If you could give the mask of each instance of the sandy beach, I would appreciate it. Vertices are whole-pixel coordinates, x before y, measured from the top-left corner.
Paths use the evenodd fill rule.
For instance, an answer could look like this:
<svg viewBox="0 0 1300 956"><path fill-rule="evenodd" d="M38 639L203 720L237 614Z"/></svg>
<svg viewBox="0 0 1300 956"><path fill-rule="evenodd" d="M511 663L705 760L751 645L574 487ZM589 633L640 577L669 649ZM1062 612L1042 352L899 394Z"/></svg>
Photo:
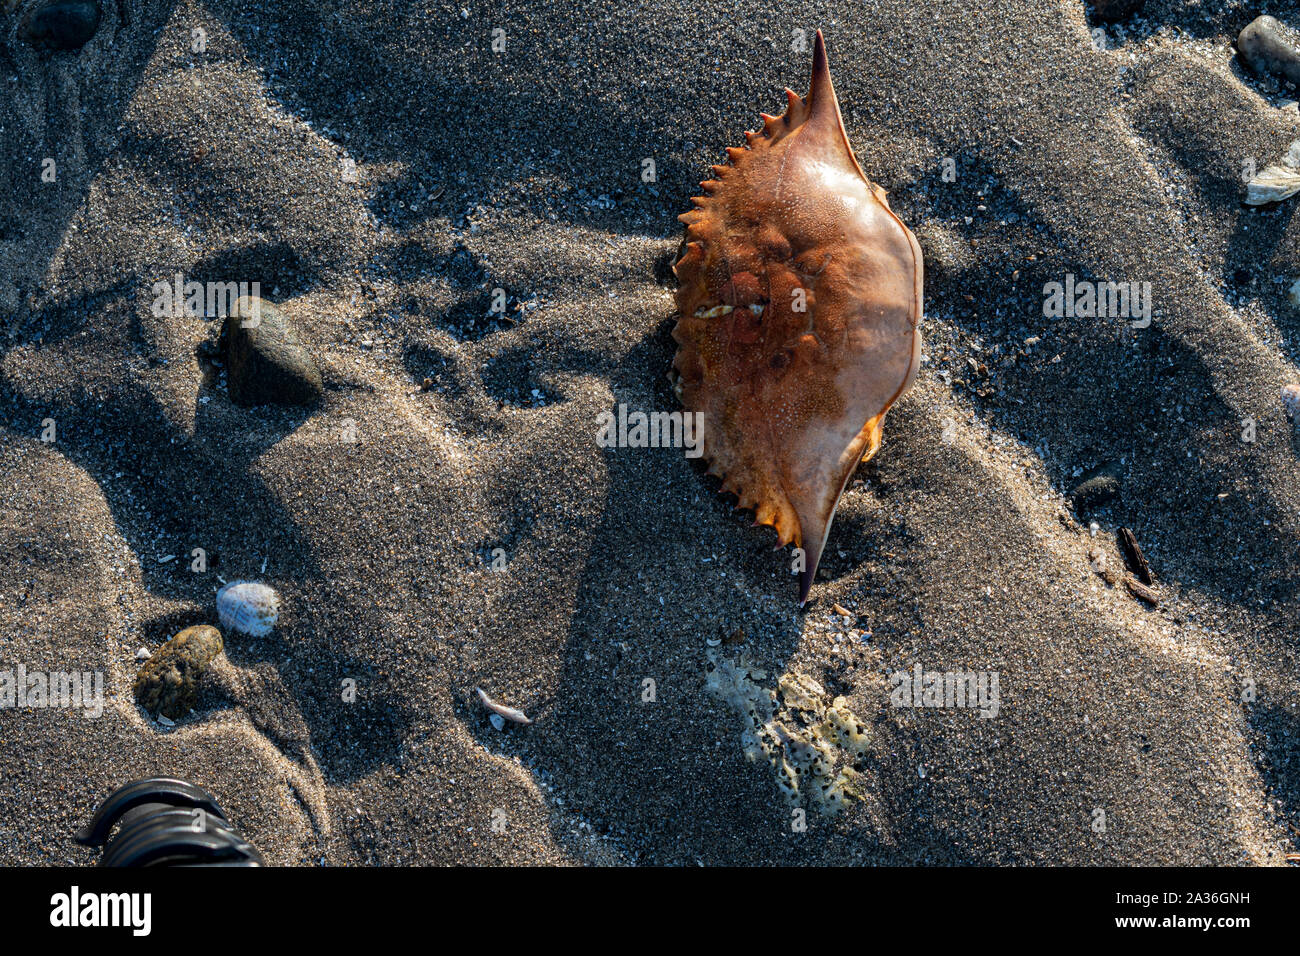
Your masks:
<svg viewBox="0 0 1300 956"><path fill-rule="evenodd" d="M101 674L103 711L50 706L0 708L0 865L92 864L72 835L117 785L153 774L184 778L209 790L269 863L280 865L724 865L1282 865L1300 840L1300 682L1297 657L1300 440L1278 394L1300 378L1300 310L1287 297L1300 272L1296 201L1247 208L1242 170L1274 164L1300 132L1294 89L1244 69L1233 41L1260 12L1300 27L1300 5L1154 0L1119 25L1098 25L1077 0L798 2L399 3L316 0L105 3L95 34L78 51L37 50L22 31L40 2L0 0L0 669ZM925 254L924 350L915 383L888 414L882 448L844 492L808 606L799 608L789 555L681 448L601 447L601 413L671 411L677 221L713 164L809 81L815 30L823 31L849 142ZM772 766L746 758L741 714L708 686L719 664L745 667L764 692L807 679L865 725L857 795L835 814L784 799ZM217 351L220 317L159 313L157 286L184 281L252 283L289 318L320 372L321 398L306 406L234 403ZM167 725L139 705L132 687L142 662L185 626L217 623L216 591L236 579L267 582L283 601L276 627L261 638L228 630L189 711ZM997 710L898 705L890 691L916 670L997 675ZM1046 308L1050 285L1112 282L1149 289L1150 321ZM1127 588L1120 528L1130 529L1152 569L1157 606ZM1086 503L1070 493L1098 468L1110 477L1105 500ZM476 689L533 721L493 725Z"/></svg>

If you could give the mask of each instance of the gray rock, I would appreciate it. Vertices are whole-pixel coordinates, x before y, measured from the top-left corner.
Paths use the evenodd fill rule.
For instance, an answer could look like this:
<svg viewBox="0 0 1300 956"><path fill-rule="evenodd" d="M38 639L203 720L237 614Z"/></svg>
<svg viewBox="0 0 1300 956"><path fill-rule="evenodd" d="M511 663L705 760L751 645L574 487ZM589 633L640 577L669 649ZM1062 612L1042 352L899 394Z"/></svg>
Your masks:
<svg viewBox="0 0 1300 956"><path fill-rule="evenodd" d="M147 712L174 719L184 716L192 709L195 699L197 683L211 662L224 648L221 632L209 625L199 625L184 629L178 633L144 663L137 675L134 685L135 696Z"/></svg>
<svg viewBox="0 0 1300 956"><path fill-rule="evenodd" d="M229 395L235 403L246 406L263 404L306 405L318 401L322 390L321 376L312 356L299 339L289 317L276 305L257 297L247 296L239 299L224 322L220 346L226 361Z"/></svg>
<svg viewBox="0 0 1300 956"><path fill-rule="evenodd" d="M1237 47L1242 59L1258 75L1272 74L1284 78L1294 84L1300 85L1300 38L1295 31L1270 16L1260 16L1240 32L1237 42Z"/></svg>

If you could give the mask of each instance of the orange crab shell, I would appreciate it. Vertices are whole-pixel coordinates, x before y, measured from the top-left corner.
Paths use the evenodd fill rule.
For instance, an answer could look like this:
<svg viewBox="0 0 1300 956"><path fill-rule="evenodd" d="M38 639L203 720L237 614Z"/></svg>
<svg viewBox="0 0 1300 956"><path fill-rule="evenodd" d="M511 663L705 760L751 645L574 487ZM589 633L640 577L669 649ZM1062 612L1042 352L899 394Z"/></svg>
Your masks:
<svg viewBox="0 0 1300 956"><path fill-rule="evenodd" d="M890 210L884 191L869 181L851 150L831 81L822 32L817 31L810 93L803 99L787 89L788 109L782 117L763 115L763 130L746 134L747 148L728 148L728 164L715 166L692 210L679 217L687 226L685 248L673 271L678 278L675 370L678 394L686 409L704 414L704 457L742 507L755 509L757 523L775 527L782 545L793 542L805 552L799 599L806 602L840 497L854 469L880 448L884 414L912 382L920 358L923 268L921 251L912 234Z"/></svg>

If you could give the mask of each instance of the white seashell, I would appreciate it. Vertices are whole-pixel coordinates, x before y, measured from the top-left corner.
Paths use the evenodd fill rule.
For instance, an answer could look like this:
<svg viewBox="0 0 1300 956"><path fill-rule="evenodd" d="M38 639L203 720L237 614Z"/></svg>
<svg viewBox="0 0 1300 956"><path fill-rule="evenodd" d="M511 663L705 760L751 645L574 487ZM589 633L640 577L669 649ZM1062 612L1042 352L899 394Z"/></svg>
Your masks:
<svg viewBox="0 0 1300 956"><path fill-rule="evenodd" d="M489 717L489 721L496 730L500 731L504 730L505 720L500 714L492 713Z"/></svg>
<svg viewBox="0 0 1300 956"><path fill-rule="evenodd" d="M1293 383L1285 385L1281 388L1281 398L1288 414L1294 423L1300 424L1300 384Z"/></svg>
<svg viewBox="0 0 1300 956"><path fill-rule="evenodd" d="M139 647L136 652L135 657L137 661L144 661L149 659L152 655L150 651L143 647Z"/></svg>
<svg viewBox="0 0 1300 956"><path fill-rule="evenodd" d="M1248 182L1245 203L1254 206L1283 201L1300 192L1300 171L1287 165L1273 165L1266 168ZM1292 158L1289 152L1284 162Z"/></svg>
<svg viewBox="0 0 1300 956"><path fill-rule="evenodd" d="M222 627L257 637L268 635L277 621L280 609L280 598L277 592L269 586L258 582L236 581L222 587L217 593L217 611Z"/></svg>

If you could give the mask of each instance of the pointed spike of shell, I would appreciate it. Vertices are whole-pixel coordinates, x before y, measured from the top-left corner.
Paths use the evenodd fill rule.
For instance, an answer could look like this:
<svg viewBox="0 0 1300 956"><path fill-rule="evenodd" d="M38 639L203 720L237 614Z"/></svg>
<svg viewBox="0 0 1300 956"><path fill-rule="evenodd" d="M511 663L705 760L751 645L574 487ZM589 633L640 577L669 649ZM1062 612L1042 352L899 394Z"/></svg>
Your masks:
<svg viewBox="0 0 1300 956"><path fill-rule="evenodd" d="M835 98L824 40L820 28L816 34L813 58L812 76L807 101L815 112L818 105Z"/></svg>
<svg viewBox="0 0 1300 956"><path fill-rule="evenodd" d="M850 154L852 150L848 147L847 134L843 132L843 124L841 114L830 73L824 40L819 29L815 40L813 69L807 101L808 105L808 117L815 118L825 116L836 124Z"/></svg>

